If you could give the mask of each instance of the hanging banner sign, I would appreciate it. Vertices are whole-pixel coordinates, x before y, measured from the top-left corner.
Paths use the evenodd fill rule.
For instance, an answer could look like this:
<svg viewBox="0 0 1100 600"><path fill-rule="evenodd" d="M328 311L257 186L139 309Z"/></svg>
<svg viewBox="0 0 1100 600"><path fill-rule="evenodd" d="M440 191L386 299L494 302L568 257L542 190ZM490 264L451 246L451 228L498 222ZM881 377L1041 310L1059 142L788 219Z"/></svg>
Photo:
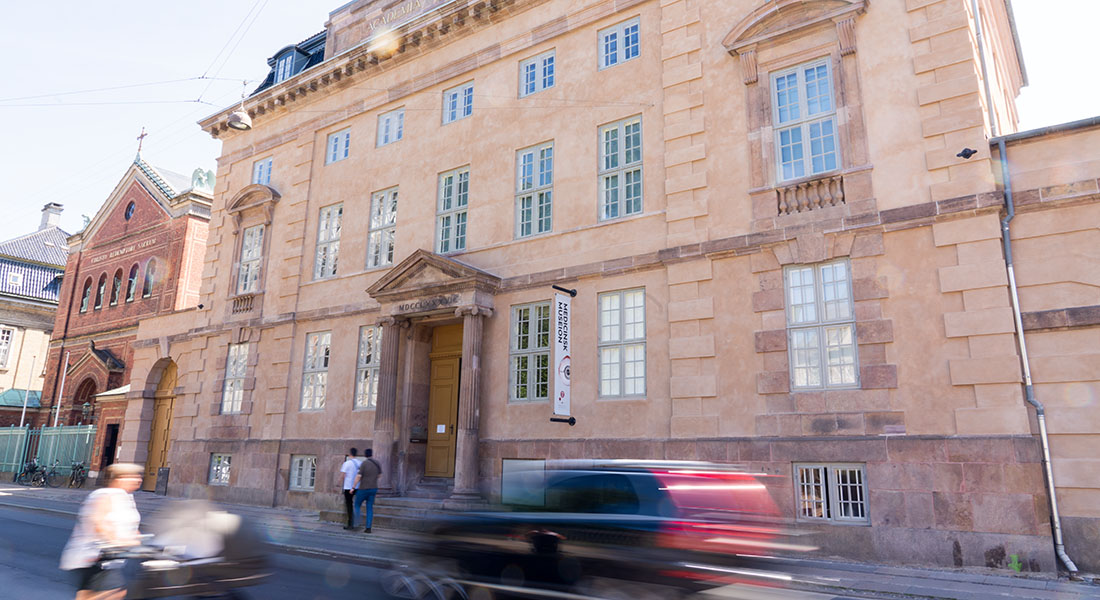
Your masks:
<svg viewBox="0 0 1100 600"><path fill-rule="evenodd" d="M553 361L556 366L555 393L553 413L557 415L569 416L570 412L570 319L571 299L569 295L555 294L554 299L554 328Z"/></svg>

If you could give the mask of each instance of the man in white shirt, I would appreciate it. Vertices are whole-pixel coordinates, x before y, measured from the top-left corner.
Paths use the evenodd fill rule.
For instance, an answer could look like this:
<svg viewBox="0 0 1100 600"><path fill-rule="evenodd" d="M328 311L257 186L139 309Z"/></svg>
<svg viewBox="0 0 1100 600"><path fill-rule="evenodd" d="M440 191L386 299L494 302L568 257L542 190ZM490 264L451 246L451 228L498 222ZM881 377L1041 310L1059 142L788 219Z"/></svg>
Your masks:
<svg viewBox="0 0 1100 600"><path fill-rule="evenodd" d="M340 474L342 481L342 491L346 510L347 522L345 529L350 530L354 528L353 502L355 491L355 479L359 469L360 461L358 458L358 449L353 447L349 449L349 454L340 469Z"/></svg>

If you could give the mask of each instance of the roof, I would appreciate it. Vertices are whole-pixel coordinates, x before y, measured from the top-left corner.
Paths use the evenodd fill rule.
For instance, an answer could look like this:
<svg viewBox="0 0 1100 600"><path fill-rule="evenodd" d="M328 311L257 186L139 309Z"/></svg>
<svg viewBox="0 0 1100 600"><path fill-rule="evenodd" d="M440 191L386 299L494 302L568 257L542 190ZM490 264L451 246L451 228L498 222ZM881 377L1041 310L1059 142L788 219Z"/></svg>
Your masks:
<svg viewBox="0 0 1100 600"><path fill-rule="evenodd" d="M169 170L154 166L143 160L139 154L135 159L135 163L138 167L146 176L150 178L163 194L169 198L174 198L183 192L192 188L192 178Z"/></svg>
<svg viewBox="0 0 1100 600"><path fill-rule="evenodd" d="M53 226L14 238L0 243L0 255L17 259L59 266L62 270L66 264L68 253L67 238L71 235L57 227Z"/></svg>
<svg viewBox="0 0 1100 600"><path fill-rule="evenodd" d="M95 348L93 340L91 350L107 367L109 371L124 370L124 363L119 359L108 349Z"/></svg>
<svg viewBox="0 0 1100 600"><path fill-rule="evenodd" d="M21 389L10 389L0 393L0 407L23 407L24 399L26 398L28 408L40 408L41 391L29 391Z"/></svg>
<svg viewBox="0 0 1100 600"><path fill-rule="evenodd" d="M112 389L95 395L96 398L100 397L119 396L124 395L129 392L131 387L128 383L127 385Z"/></svg>
<svg viewBox="0 0 1100 600"><path fill-rule="evenodd" d="M49 301L54 303L58 302L61 279L64 269L48 267L38 264L19 261L0 257L0 295L25 297ZM18 275L13 280L12 274Z"/></svg>
<svg viewBox="0 0 1100 600"><path fill-rule="evenodd" d="M293 49L306 56L304 60L300 59L294 62L292 77L324 61L327 30L323 30L296 44L282 48L267 60L270 70L262 83L253 91L251 96L275 85L275 73L277 62L277 58L289 49Z"/></svg>

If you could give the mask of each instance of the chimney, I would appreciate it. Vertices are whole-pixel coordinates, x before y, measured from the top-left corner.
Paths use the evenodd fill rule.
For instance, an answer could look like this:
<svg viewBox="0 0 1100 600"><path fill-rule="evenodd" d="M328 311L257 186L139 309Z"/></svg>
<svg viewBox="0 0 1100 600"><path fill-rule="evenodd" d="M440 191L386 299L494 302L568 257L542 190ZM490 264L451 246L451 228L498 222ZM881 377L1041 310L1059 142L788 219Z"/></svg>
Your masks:
<svg viewBox="0 0 1100 600"><path fill-rule="evenodd" d="M39 227L39 231L43 230L49 227L57 227L60 223L60 216L63 209L63 204L52 202L45 205L42 210L42 219Z"/></svg>

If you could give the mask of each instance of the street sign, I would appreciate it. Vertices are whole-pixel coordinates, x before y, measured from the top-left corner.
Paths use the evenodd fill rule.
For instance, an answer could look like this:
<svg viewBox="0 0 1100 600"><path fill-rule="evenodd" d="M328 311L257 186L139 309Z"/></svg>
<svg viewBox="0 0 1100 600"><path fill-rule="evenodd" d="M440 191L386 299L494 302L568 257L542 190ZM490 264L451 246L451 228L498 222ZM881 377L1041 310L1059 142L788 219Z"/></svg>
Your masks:
<svg viewBox="0 0 1100 600"><path fill-rule="evenodd" d="M570 348L570 319L571 297L563 294L554 294L554 344L553 363L556 367L555 384L555 393L553 411L554 415L570 416L570 373L571 369Z"/></svg>

